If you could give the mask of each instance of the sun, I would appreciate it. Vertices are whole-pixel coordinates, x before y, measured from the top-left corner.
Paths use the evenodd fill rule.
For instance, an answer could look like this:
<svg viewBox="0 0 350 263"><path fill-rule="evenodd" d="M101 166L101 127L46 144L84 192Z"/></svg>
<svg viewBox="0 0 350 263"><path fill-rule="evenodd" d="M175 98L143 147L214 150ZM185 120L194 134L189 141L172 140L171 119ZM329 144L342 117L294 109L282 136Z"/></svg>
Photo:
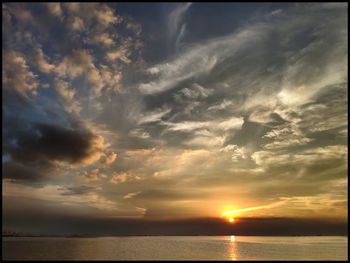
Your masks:
<svg viewBox="0 0 350 263"><path fill-rule="evenodd" d="M231 217L229 219L228 217L228 221L231 223L234 223L235 222L235 218Z"/></svg>
<svg viewBox="0 0 350 263"><path fill-rule="evenodd" d="M231 211L226 211L222 213L222 217L230 223L232 224L235 223L236 219L237 211L235 210L229 210Z"/></svg>

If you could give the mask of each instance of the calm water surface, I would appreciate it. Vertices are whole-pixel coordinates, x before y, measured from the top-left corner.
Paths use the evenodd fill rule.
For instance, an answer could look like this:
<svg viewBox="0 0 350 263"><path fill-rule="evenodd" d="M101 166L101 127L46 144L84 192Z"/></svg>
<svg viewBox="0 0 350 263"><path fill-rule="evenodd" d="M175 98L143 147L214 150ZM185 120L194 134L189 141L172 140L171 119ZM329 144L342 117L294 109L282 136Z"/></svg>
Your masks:
<svg viewBox="0 0 350 263"><path fill-rule="evenodd" d="M144 259L148 260L185 259L203 260L207 259L214 260L281 260L286 259L293 260L347 260L348 256L347 251L348 237L257 237L235 236L202 236L190 237L158 236L156 237L110 237L88 238L12 238L3 238L3 259L52 260L74 259L79 260L123 260Z"/></svg>

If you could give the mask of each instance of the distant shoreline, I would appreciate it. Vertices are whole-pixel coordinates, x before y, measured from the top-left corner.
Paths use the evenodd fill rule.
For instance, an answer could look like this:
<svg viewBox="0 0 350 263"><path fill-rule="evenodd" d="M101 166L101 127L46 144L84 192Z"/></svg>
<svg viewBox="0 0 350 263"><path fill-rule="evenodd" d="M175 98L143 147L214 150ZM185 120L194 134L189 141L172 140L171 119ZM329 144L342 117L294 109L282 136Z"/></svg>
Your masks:
<svg viewBox="0 0 350 263"><path fill-rule="evenodd" d="M322 234L316 235L307 235L309 234L301 235L232 235L228 234L226 235L109 235L95 235L97 236L91 235L77 235L65 236L33 235L20 235L22 236L16 235L18 236L4 235L1 237L6 238L22 238L26 237L31 238L82 238L91 238L112 237L200 237L221 236L231 236L252 237L333 237L331 236L338 237L346 237L349 235L326 235Z"/></svg>

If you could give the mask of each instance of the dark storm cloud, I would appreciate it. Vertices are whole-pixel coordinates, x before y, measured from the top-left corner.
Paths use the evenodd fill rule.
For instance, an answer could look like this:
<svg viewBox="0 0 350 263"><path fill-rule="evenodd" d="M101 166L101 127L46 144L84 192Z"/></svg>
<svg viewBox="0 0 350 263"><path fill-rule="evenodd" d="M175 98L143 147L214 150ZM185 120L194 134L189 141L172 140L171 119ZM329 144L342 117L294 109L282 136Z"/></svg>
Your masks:
<svg viewBox="0 0 350 263"><path fill-rule="evenodd" d="M11 157L13 161L5 162L3 171L4 175L2 177L26 182L43 180L52 178L53 170L56 166L56 162L60 162L71 165L86 165L99 158L102 154L103 147L99 138L90 131L86 129L77 127L74 129L61 127L56 125L38 123L25 130L16 130L12 128L12 132L16 131L18 133L12 133L11 137L6 146L5 150Z"/></svg>
<svg viewBox="0 0 350 263"><path fill-rule="evenodd" d="M90 155L96 153L90 151L93 147L95 136L88 131L80 130L73 130L53 125L41 124L36 124L31 131L18 135L16 146L10 152L14 159L24 162L34 162L38 160L56 161L62 161L74 164L80 163L91 156Z"/></svg>
<svg viewBox="0 0 350 263"><path fill-rule="evenodd" d="M34 165L25 165L19 162L12 161L8 161L4 163L3 164L2 170L3 174L3 178L18 181L22 183L31 183L36 184L50 177L50 169L51 167L44 163L38 163Z"/></svg>

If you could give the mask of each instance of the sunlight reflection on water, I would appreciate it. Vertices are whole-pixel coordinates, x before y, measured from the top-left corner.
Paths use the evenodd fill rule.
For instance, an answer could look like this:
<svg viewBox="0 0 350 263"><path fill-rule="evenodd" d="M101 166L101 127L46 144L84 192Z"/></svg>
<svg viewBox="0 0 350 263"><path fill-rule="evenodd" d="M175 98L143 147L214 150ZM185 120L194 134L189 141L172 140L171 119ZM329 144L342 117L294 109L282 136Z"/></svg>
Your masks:
<svg viewBox="0 0 350 263"><path fill-rule="evenodd" d="M233 236L228 237L230 238L229 248L230 260L237 260L236 249L236 245L235 240L236 242L236 237L232 235Z"/></svg>

